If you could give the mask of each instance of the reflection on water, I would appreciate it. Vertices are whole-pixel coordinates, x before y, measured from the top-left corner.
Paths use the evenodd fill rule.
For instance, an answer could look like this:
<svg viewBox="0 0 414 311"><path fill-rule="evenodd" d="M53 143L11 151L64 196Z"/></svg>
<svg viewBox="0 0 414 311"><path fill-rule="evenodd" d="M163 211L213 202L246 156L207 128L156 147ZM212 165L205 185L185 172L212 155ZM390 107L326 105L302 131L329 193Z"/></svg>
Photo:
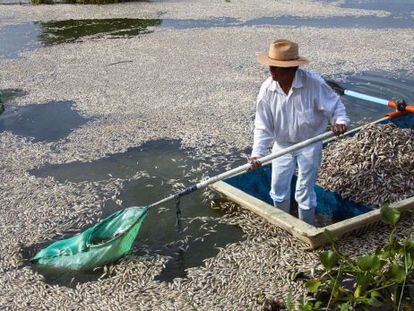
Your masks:
<svg viewBox="0 0 414 311"><path fill-rule="evenodd" d="M148 27L157 26L161 24L161 19L138 19L118 18L116 19L96 19L72 20L26 23L15 25L8 25L0 27L0 55L9 58L18 58L20 53L33 50L45 46L75 42L81 40L94 40L104 38L128 38L152 32Z"/></svg>
<svg viewBox="0 0 414 311"><path fill-rule="evenodd" d="M0 26L0 57L2 56L8 58L18 58L20 53L26 51L30 51L35 49L40 45L37 38L40 33L40 29L33 23L21 23L23 24Z"/></svg>
<svg viewBox="0 0 414 311"><path fill-rule="evenodd" d="M149 27L157 26L161 24L161 19L137 19L119 18L117 19L97 19L75 20L71 20L44 22L39 22L35 23L40 26L40 33L38 37L41 44L46 46L50 45L74 42L84 37L89 39L112 38L127 38L136 36L142 34L150 33Z"/></svg>
<svg viewBox="0 0 414 311"><path fill-rule="evenodd" d="M0 94L1 94L3 99L3 103L6 103L17 97L21 97L27 95L27 94L28 93L21 89L0 89Z"/></svg>
<svg viewBox="0 0 414 311"><path fill-rule="evenodd" d="M0 27L0 55L9 58L17 58L21 52L33 50L42 46L47 46L75 42L82 40L93 40L105 38L128 38L152 32L151 27L160 27L180 29L205 28L228 27L265 26L304 26L326 28L345 27L349 28L366 27L375 29L390 28L414 28L414 22L413 17L409 14L402 16L393 15L384 17L370 16L342 16L307 18L299 18L294 16L264 17L245 21L234 18L226 17L207 19L130 19L126 18L70 20L43 22L26 23L15 25L8 25Z"/></svg>
<svg viewBox="0 0 414 311"><path fill-rule="evenodd" d="M59 165L51 165L29 172L39 177L52 176L60 182L66 181L77 182L105 181L111 178L121 178L126 180L123 188L118 196L106 202L103 208L103 218L116 211L131 206L143 206L152 203L177 191L176 184L184 182L188 187L190 179L199 179L208 167L202 172L194 172L195 168L199 167L201 163L192 158L189 150L185 151L181 149L179 141L154 141L135 148L131 148L127 152L113 155L106 158L87 163L76 162ZM219 223L220 212L206 206L203 202L202 190L182 198L181 203L183 233L177 232L175 224L176 218L174 202L165 203L163 206L155 207L149 213L136 240L136 249L134 254L138 256L146 254L159 254L171 257L164 270L156 279L168 281L176 277L185 277L187 267L200 266L205 258L214 257L218 252L217 247L222 247L229 243L240 241L242 237L241 229L237 227Z"/></svg>
<svg viewBox="0 0 414 311"><path fill-rule="evenodd" d="M33 138L33 142L44 141L56 141L66 136L75 129L85 124L88 120L72 109L74 102L70 101L52 101L45 104L34 104L23 106L14 106L6 105L6 110L0 117L0 132L5 131L10 131L14 134Z"/></svg>

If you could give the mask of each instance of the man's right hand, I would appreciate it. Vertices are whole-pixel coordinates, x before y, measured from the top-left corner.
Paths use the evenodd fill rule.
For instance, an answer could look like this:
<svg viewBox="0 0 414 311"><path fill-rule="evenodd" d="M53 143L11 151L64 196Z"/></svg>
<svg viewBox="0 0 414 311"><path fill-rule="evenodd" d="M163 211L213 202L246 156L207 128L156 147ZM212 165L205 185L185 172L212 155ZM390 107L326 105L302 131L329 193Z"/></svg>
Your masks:
<svg viewBox="0 0 414 311"><path fill-rule="evenodd" d="M248 158L248 162L250 165L250 170L253 170L259 168L262 164L259 160L258 162L259 157L250 157Z"/></svg>

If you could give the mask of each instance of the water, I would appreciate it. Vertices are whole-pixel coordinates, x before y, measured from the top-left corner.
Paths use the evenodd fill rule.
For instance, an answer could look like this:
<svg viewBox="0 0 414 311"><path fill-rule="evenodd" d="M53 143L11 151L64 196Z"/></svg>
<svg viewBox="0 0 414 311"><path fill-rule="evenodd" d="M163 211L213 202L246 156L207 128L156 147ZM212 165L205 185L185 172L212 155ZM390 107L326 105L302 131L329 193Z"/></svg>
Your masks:
<svg viewBox="0 0 414 311"><path fill-rule="evenodd" d="M83 38L95 39L110 38L128 38L152 32L147 28L150 27L161 25L161 19L136 19L120 18L118 19L97 19L75 20L71 20L44 22L36 22L40 29L40 34L38 38L42 46L48 46L58 44L75 42Z"/></svg>
<svg viewBox="0 0 414 311"><path fill-rule="evenodd" d="M38 37L40 33L40 29L33 23L21 23L23 24L12 25L8 25L0 27L0 57L2 56L6 58L18 58L20 54L25 51L31 51L36 49L39 45Z"/></svg>
<svg viewBox="0 0 414 311"><path fill-rule="evenodd" d="M5 103L5 104L17 97L21 97L27 95L27 94L28 93L21 89L0 89L0 94L2 94L3 99L3 103Z"/></svg>
<svg viewBox="0 0 414 311"><path fill-rule="evenodd" d="M408 103L414 104L414 77L410 77L406 72L399 72L397 78L394 73L384 72L366 72L355 75L341 75L346 77L344 81L339 84L344 88L365 94L388 100L404 99ZM382 117L387 113L392 111L389 107L346 96L342 96L341 98L346 107L349 116L351 120L351 128L355 127L377 119Z"/></svg>
<svg viewBox="0 0 414 311"><path fill-rule="evenodd" d="M380 29L385 28L414 28L414 21L410 16L398 17L392 16L388 17L366 16L355 17L351 16L338 16L328 17L306 18L302 18L294 16L281 16L279 17L265 17L244 21L233 18L220 18L203 20L189 19L185 20L181 19L163 19L161 26L179 29L204 28L231 27L260 26L295 26L299 27L304 26L322 28L352 28L359 27Z"/></svg>
<svg viewBox="0 0 414 311"><path fill-rule="evenodd" d="M321 27L334 27L405 28L412 29L414 25L411 16L413 1L384 1L378 0L363 4L353 1L345 1L343 7L352 7L391 11L391 17L351 17L299 18L292 16L266 17L244 21L235 18L193 19L131 19L75 20L25 23L0 27L0 57L18 58L22 51L30 51L45 46L91 40L129 38L150 33L153 27L162 27L178 29L285 25ZM176 191L175 183L182 182L189 186L189 179L199 179L202 173L189 172L190 166L198 167L201 163L192 159L190 150L182 150L178 141L155 141L130 149L126 152L88 163L75 162L62 165L50 165L31 172L38 177L52 176L60 182L98 182L102 186L112 178L121 178L125 180L124 186L117 198L107 200L103 208L103 217L119 209L134 205L148 205ZM217 248L243 239L241 230L237 227L218 223L220 212L209 208L204 203L201 190L182 199L183 227L188 227L182 235L175 230L175 209L173 201L151 211L138 236L134 250L135 256L158 253L172 257L157 279L168 281L178 276L184 277L186 268L201 265L203 259L214 256L218 252ZM72 109L73 102L66 101L20 107L7 106L4 115L0 116L0 131L9 130L16 134L31 137L36 141L53 141L63 138L73 129L88 121ZM405 77L404 73L367 72L354 76L343 74L346 78L342 85L350 89L371 95L388 99L401 97L412 103L414 99L413 89L414 79ZM380 105L342 96L354 127L383 116L389 109ZM62 274L55 271L41 271L50 283L69 285L97 279L101 273L81 274ZM22 90L10 90L7 101L16 96L23 96ZM26 257L30 256L45 244L28 247ZM210 176L218 172L211 169ZM141 175L144 170L148 175ZM187 241L181 241L187 236Z"/></svg>
<svg viewBox="0 0 414 311"><path fill-rule="evenodd" d="M50 142L59 140L65 137L75 129L85 124L89 120L83 117L72 108L74 101L52 101L44 104L32 104L24 106L17 106L7 105L4 113L0 117L0 132L6 131L10 131L14 134L33 138L32 142L45 141Z"/></svg>
<svg viewBox="0 0 414 311"><path fill-rule="evenodd" d="M152 32L151 27L161 27L179 29L228 27L277 26L304 26L326 28L348 27L352 28L359 27L376 28L414 28L414 21L410 14L406 15L397 14L385 17L367 16L356 17L348 16L320 17L316 18L299 18L294 16L264 17L245 21L234 18L225 17L210 19L130 19L126 18L106 19L67 20L59 21L25 23L16 25L8 25L0 27L0 56L8 58L18 58L21 52L34 50L40 47L89 40L128 38L146 34Z"/></svg>
<svg viewBox="0 0 414 311"><path fill-rule="evenodd" d="M56 180L63 183L67 181L78 183L85 182L99 182L103 185L112 178L120 178L126 181L119 196L106 202L102 212L104 217L124 207L139 205L148 205L178 190L172 186L179 181L189 186L189 179L199 179L202 173L189 173L191 167L197 168L201 162L191 159L191 150L181 151L179 141L154 141L135 148L131 148L127 152L114 155L88 163L76 162L60 165L50 165L29 172L39 177L53 176ZM182 198L183 227L189 227L182 235L175 230L175 209L173 201L151 211L142 228L137 240L134 255L139 256L147 253L167 255L171 257L158 279L168 281L176 277L185 277L187 268L201 265L204 259L217 255L217 248L243 239L240 228L217 223L221 213L202 204L202 192L200 191ZM348 89L387 99L402 98L410 103L414 102L414 80L403 75L399 79L387 72L367 72L359 75L345 75L346 80L339 83ZM378 119L391 110L389 108L373 103L343 96L342 99L347 108L353 127ZM64 274L40 270L49 283L72 286L78 282L91 281L99 278L101 271L85 275L68 273ZM219 172L211 167L207 173L211 176ZM147 173L138 179L132 177L144 171ZM45 245L32 246L32 253L39 249ZM235 161L233 167L242 164L243 160ZM190 236L187 242L181 241L186 235ZM242 152L235 152L235 158Z"/></svg>
<svg viewBox="0 0 414 311"><path fill-rule="evenodd" d="M414 9L414 1L410 0L377 0L365 1L361 2L360 0L345 0L341 7L348 8L352 8L372 10L381 10L390 12L393 17L410 17ZM327 2L336 2L336 0L332 1Z"/></svg>
<svg viewBox="0 0 414 311"><path fill-rule="evenodd" d="M8 25L0 27L0 56L8 58L18 58L21 52L34 50L43 46L49 46L59 44L70 43L85 40L113 39L118 38L127 38L150 33L149 27L157 26L161 24L161 19L137 19L120 18L116 19L96 19L72 20L25 23L14 25Z"/></svg>
<svg viewBox="0 0 414 311"><path fill-rule="evenodd" d="M201 178L202 172L186 175L192 167L198 167L201 162L191 159L191 150L183 151L180 147L179 141L153 141L119 154L115 154L106 158L87 163L75 162L59 165L51 165L29 172L38 177L53 176L57 181L86 182L99 181L103 184L111 178L121 178L127 180L119 196L106 202L103 208L103 218L116 211L131 206L145 206L178 191L174 186L177 182L182 182L189 186L188 180L192 178ZM148 252L152 254L156 253L172 257L157 279L168 281L176 277L185 277L187 267L200 266L204 259L215 256L219 250L215 247L223 247L227 244L243 240L241 229L235 226L225 225L218 222L221 213L209 207L203 203L202 190L182 198L181 203L183 233L178 233L175 225L176 219L174 202L170 202L151 210L145 221L137 238L135 254L139 256ZM145 171L145 175L136 180L132 177L138 173ZM52 273L53 280L57 283L56 275ZM211 174L216 172L211 170Z"/></svg>

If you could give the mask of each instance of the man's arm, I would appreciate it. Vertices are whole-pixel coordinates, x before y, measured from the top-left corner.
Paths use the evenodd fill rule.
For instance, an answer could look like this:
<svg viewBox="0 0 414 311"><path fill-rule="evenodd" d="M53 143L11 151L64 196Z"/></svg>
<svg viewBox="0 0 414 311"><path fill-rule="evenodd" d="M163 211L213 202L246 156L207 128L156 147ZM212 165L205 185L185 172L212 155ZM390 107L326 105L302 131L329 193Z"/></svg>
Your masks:
<svg viewBox="0 0 414 311"><path fill-rule="evenodd" d="M321 78L319 87L317 89L317 96L318 108L323 111L326 116L330 119L331 127L332 131L337 135L346 132L350 121L347 115L345 107L339 97Z"/></svg>
<svg viewBox="0 0 414 311"><path fill-rule="evenodd" d="M254 125L254 139L251 157L259 158L267 154L269 146L274 140L274 135L273 118L265 93L263 86L259 93L257 101L255 118Z"/></svg>
<svg viewBox="0 0 414 311"><path fill-rule="evenodd" d="M251 165L251 169L255 169L261 166L261 163L257 159L267 154L269 146L274 140L274 135L273 116L270 109L268 101L266 97L266 91L264 85L262 85L257 100L256 111L254 125L254 139L252 151L251 156L248 161Z"/></svg>

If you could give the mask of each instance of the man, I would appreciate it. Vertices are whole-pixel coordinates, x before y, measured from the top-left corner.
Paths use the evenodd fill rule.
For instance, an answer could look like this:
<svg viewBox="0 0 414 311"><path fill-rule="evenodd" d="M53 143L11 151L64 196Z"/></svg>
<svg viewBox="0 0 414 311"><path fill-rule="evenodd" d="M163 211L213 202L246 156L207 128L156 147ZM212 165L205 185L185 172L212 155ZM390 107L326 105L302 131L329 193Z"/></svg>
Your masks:
<svg viewBox="0 0 414 311"><path fill-rule="evenodd" d="M349 120L346 114L345 108L340 99L318 74L297 68L309 62L304 58L299 56L298 45L288 40L283 39L274 41L271 45L268 53L259 53L258 62L263 65L269 66L271 76L262 85L259 92L256 109L253 150L249 160L252 168L258 168L261 164L257 159L267 154L269 146L273 144L272 153L320 134L324 132L330 121L332 131L338 135L346 131ZM316 195L314 188L321 160L322 150L322 141L287 154L272 161L272 175L270 195L276 207L290 213L290 206L291 180L296 168L298 169L295 198L299 206L299 218L308 223L314 225L314 218L316 206Z"/></svg>

